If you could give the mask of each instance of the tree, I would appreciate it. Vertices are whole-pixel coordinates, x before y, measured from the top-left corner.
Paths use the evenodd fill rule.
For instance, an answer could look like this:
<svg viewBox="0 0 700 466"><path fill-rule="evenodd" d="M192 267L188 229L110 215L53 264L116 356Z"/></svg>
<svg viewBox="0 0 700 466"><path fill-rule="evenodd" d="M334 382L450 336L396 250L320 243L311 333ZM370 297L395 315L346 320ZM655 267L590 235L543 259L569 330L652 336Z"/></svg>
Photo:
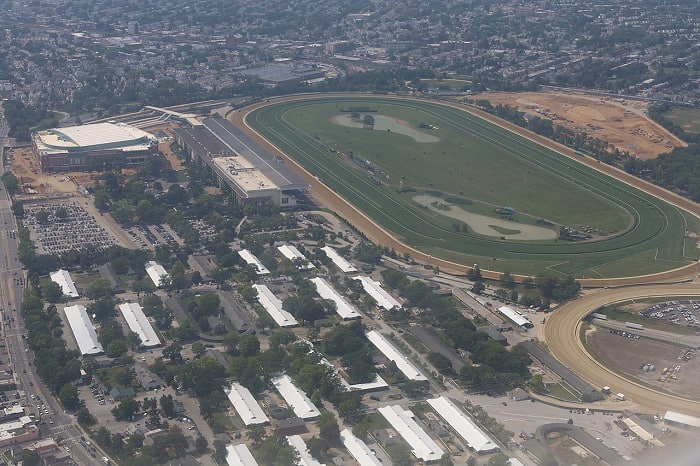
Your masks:
<svg viewBox="0 0 700 466"><path fill-rule="evenodd" d="M191 276L190 282L191 281L193 285L198 285L202 283L203 281L201 274L199 271L194 271Z"/></svg>
<svg viewBox="0 0 700 466"><path fill-rule="evenodd" d="M534 374L528 383L528 387L534 392L539 394L543 394L547 391L541 374Z"/></svg>
<svg viewBox="0 0 700 466"><path fill-rule="evenodd" d="M42 287L42 293L46 300L51 303L55 303L59 302L62 298L63 294L61 286L57 283L51 281Z"/></svg>
<svg viewBox="0 0 700 466"><path fill-rule="evenodd" d="M509 466L510 462L508 456L502 453L498 453L489 458L487 465L490 466Z"/></svg>
<svg viewBox="0 0 700 466"><path fill-rule="evenodd" d="M140 407L140 403L132 398L127 398L119 403L116 407L112 409L112 413L117 420L129 420L138 412Z"/></svg>
<svg viewBox="0 0 700 466"><path fill-rule="evenodd" d="M34 450L23 449L20 453L19 458L23 466L40 466L44 464L44 463L39 453Z"/></svg>
<svg viewBox="0 0 700 466"><path fill-rule="evenodd" d="M327 411L322 413L316 423L319 428L319 434L320 438L326 441L329 445L334 446L339 445L340 441L340 430L335 416L331 412Z"/></svg>
<svg viewBox="0 0 700 466"><path fill-rule="evenodd" d="M178 365L183 364L184 361L181 354L182 346L177 343L173 343L164 349L162 353L164 357L168 358L173 364Z"/></svg>
<svg viewBox="0 0 700 466"><path fill-rule="evenodd" d="M87 408L83 408L78 411L77 416L78 423L82 426L90 426L94 425L97 421L95 417L91 414Z"/></svg>
<svg viewBox="0 0 700 466"><path fill-rule="evenodd" d="M427 359L441 374L452 374L454 371L450 359L446 357L442 354L435 352L430 352Z"/></svg>
<svg viewBox="0 0 700 466"><path fill-rule="evenodd" d="M86 292L86 296L91 299L96 300L105 297L110 297L114 295L114 291L111 286L108 280L100 278L91 283L88 288Z"/></svg>
<svg viewBox="0 0 700 466"><path fill-rule="evenodd" d="M195 446L198 453L204 453L208 445L208 442L203 436L199 435L195 440Z"/></svg>
<svg viewBox="0 0 700 466"><path fill-rule="evenodd" d="M393 464L397 466L411 466L413 463L412 454L409 446L404 443L398 443L388 447L386 450L389 455L391 459Z"/></svg>
<svg viewBox="0 0 700 466"><path fill-rule="evenodd" d="M238 350L240 354L244 357L250 357L254 356L258 354L260 350L260 343L258 339L255 335L251 334L247 334L240 338L238 345Z"/></svg>
<svg viewBox="0 0 700 466"><path fill-rule="evenodd" d="M264 440L266 436L266 432L264 427L260 425L254 425L247 431L246 435L252 442L254 446L258 446Z"/></svg>
<svg viewBox="0 0 700 466"><path fill-rule="evenodd" d="M483 282L481 281L476 281L471 289L472 292L476 294L480 294L485 290L485 286Z"/></svg>
<svg viewBox="0 0 700 466"><path fill-rule="evenodd" d="M59 398L61 402L64 407L70 410L76 409L80 405L80 401L78 397L77 387L74 385L69 383L64 385L59 392Z"/></svg>
<svg viewBox="0 0 700 466"><path fill-rule="evenodd" d="M192 351L196 358L200 358L206 354L206 348L204 344L200 342L195 342L192 346Z"/></svg>
<svg viewBox="0 0 700 466"><path fill-rule="evenodd" d="M482 280L482 276L480 270L480 268L478 264L474 264L473 268L471 268L467 274L467 278L472 281L480 281Z"/></svg>
<svg viewBox="0 0 700 466"><path fill-rule="evenodd" d="M516 285L515 280L513 276L510 272L507 271L500 275L500 281L502 286L507 289L511 289L515 287Z"/></svg>
<svg viewBox="0 0 700 466"><path fill-rule="evenodd" d="M445 452L441 457L438 463L439 466L453 466L454 464L452 461L449 453Z"/></svg>
<svg viewBox="0 0 700 466"><path fill-rule="evenodd" d="M208 316L213 315L218 312L220 304L220 299L218 295L214 293L205 293L198 297L196 301L197 305L200 310L202 314Z"/></svg>
<svg viewBox="0 0 700 466"><path fill-rule="evenodd" d="M170 418L174 417L175 413L175 406L174 401L172 395L163 395L160 399L160 405L162 410L166 416Z"/></svg>

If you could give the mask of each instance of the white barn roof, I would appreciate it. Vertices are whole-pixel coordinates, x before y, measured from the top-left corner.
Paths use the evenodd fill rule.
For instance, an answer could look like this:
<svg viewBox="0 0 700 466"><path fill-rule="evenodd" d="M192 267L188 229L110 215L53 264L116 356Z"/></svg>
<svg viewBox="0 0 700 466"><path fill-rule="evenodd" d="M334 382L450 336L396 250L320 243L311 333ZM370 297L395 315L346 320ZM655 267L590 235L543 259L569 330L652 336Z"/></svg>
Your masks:
<svg viewBox="0 0 700 466"><path fill-rule="evenodd" d="M79 295L75 285L68 271L60 269L58 271L50 273L50 279L61 287L63 294L70 297L75 298L79 297Z"/></svg>
<svg viewBox="0 0 700 466"><path fill-rule="evenodd" d="M243 443L238 445L230 445L226 447L226 461L229 466L258 466L258 465L247 446Z"/></svg>
<svg viewBox="0 0 700 466"><path fill-rule="evenodd" d="M430 462L439 460L444 452L416 422L413 418L413 413L408 410L404 410L400 405L392 405L379 408L378 410L382 415L410 446L415 457L425 462Z"/></svg>
<svg viewBox="0 0 700 466"><path fill-rule="evenodd" d="M508 306L503 306L497 309L506 317L517 325L521 327L532 327L532 323L518 312L514 309Z"/></svg>
<svg viewBox="0 0 700 466"><path fill-rule="evenodd" d="M260 260L247 249L243 249L238 251L239 256L244 260L247 264L252 265L256 268L258 275L266 275L271 272L259 261Z"/></svg>
<svg viewBox="0 0 700 466"><path fill-rule="evenodd" d="M382 464L368 446L360 439L355 436L350 429L345 429L340 432L340 438L344 446L351 454L360 466L382 466Z"/></svg>
<svg viewBox="0 0 700 466"><path fill-rule="evenodd" d="M700 428L700 418L682 413L677 412L673 411L667 411L664 417L665 420L668 421L689 426L695 428Z"/></svg>
<svg viewBox="0 0 700 466"><path fill-rule="evenodd" d="M351 384L344 378L343 378L334 365L330 363L327 359L322 357L320 361L323 364L331 368L335 372L346 391L355 391L382 390L388 388L389 384L377 374L374 381L365 383Z"/></svg>
<svg viewBox="0 0 700 466"><path fill-rule="evenodd" d="M351 304L346 301L340 294L323 279L318 277L314 277L310 281L314 283L316 287L316 290L322 298L332 300L336 305L336 312L345 320L360 318L361 316L354 308Z"/></svg>
<svg viewBox="0 0 700 466"><path fill-rule="evenodd" d="M386 291L382 287L380 282L374 280L368 276L357 276L353 278L361 282L365 291L376 301L378 306L383 308L386 310L390 310L394 308L400 308L401 304Z"/></svg>
<svg viewBox="0 0 700 466"><path fill-rule="evenodd" d="M168 277L168 273L161 265L154 261L149 261L147 264L146 271L152 281L157 288L163 285L163 277Z"/></svg>
<svg viewBox="0 0 700 466"><path fill-rule="evenodd" d="M235 382L229 387L223 389L229 400L243 421L246 426L268 423L267 417L255 399L247 388Z"/></svg>
<svg viewBox="0 0 700 466"><path fill-rule="evenodd" d="M82 355L100 354L104 351L101 345L98 341L95 329L88 315L84 306L81 305L67 306L63 309L72 332L74 335Z"/></svg>
<svg viewBox="0 0 700 466"><path fill-rule="evenodd" d="M141 345L145 347L151 347L160 345L161 343L160 339L150 323L144 314L141 307L138 303L125 303L118 306L120 310L131 330L137 334L141 340Z"/></svg>
<svg viewBox="0 0 700 466"><path fill-rule="evenodd" d="M336 250L329 246L324 246L326 247L321 248L326 254L333 262L342 272L347 273L357 272L357 268L355 267L349 262L339 254L338 254Z"/></svg>
<svg viewBox="0 0 700 466"><path fill-rule="evenodd" d="M437 398L426 400L430 405L457 433L467 444L471 448L476 452L480 454L500 450L494 441L461 410L449 399L441 396Z"/></svg>
<svg viewBox="0 0 700 466"><path fill-rule="evenodd" d="M286 436L289 443L299 454L299 460L297 464L300 466L326 466L314 458L309 451L306 444L302 438L298 435L294 435L290 436Z"/></svg>
<svg viewBox="0 0 700 466"><path fill-rule="evenodd" d="M509 465L512 466L525 466L525 464L521 462L518 458L512 457L510 457L509 460Z"/></svg>
<svg viewBox="0 0 700 466"><path fill-rule="evenodd" d="M303 392L294 385L290 377L286 375L280 376L271 380L277 390L294 412L296 416L305 420L313 419L320 416L320 412Z"/></svg>
<svg viewBox="0 0 700 466"><path fill-rule="evenodd" d="M312 269L316 267L294 246L292 245L282 245L277 248L285 257L291 261L293 261L296 259L302 259L307 262L305 265L300 266L300 268Z"/></svg>
<svg viewBox="0 0 700 466"><path fill-rule="evenodd" d="M367 338L390 360L396 363L398 368L408 379L416 381L422 381L427 380L426 376L403 354L399 351L390 343L386 337L374 329L366 334Z"/></svg>
<svg viewBox="0 0 700 466"><path fill-rule="evenodd" d="M289 327L298 325L298 322L292 314L283 309L282 305L282 301L277 298L269 289L266 285L260 285L254 284L253 286L258 292L257 300L280 327Z"/></svg>

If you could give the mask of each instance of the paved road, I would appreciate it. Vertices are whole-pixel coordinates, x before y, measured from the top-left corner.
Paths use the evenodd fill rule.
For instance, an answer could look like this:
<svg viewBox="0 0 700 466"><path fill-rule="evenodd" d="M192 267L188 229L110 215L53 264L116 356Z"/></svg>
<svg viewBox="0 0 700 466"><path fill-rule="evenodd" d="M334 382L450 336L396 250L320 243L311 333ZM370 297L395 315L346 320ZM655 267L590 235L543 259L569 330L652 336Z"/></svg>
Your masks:
<svg viewBox="0 0 700 466"><path fill-rule="evenodd" d="M545 335L548 348L557 359L572 369L580 376L598 387L610 386L614 393L622 392L642 410L651 413L662 413L667 410L673 410L700 416L700 401L690 400L679 396L663 393L629 380L598 363L586 350L578 337L582 318L600 306L637 298L672 296L697 296L700 292L700 287L696 283L629 287L612 290L608 289L598 290L563 305L550 315L545 326Z"/></svg>
<svg viewBox="0 0 700 466"><path fill-rule="evenodd" d="M356 228L374 242L393 249L400 254L408 253L419 262L428 263L450 273L465 274L469 268L465 265L437 258L417 250L403 243L391 233L383 228L325 185L309 172L245 123L247 114L265 105L288 101L339 96L347 97L349 94L322 94L316 96L304 95L279 97L247 107L237 112L230 112L228 119L245 133L271 153L284 159L312 188L314 195L322 204L343 216ZM655 196L692 214L700 217L700 205L690 200L640 179L609 165L597 162L593 159L576 155L572 149L528 131L475 108L452 102L438 102L444 105L464 110L540 144L565 156ZM626 277L606 279L585 279L579 280L583 286L596 287L679 281L697 274L697 265L693 263L680 268L664 272L635 277ZM482 276L492 279L499 279L502 273L482 270ZM516 276L516 280L521 280L524 276ZM406 99L410 97L401 96L396 98Z"/></svg>
<svg viewBox="0 0 700 466"><path fill-rule="evenodd" d="M647 337L653 339L671 343L685 345L691 347L700 348L700 335L685 335L668 331L661 330L650 328L646 328L641 330L637 329L632 329L625 326L624 322L598 319L594 319L594 323L601 327L626 331L638 334L643 337ZM700 289L698 293L700 295Z"/></svg>

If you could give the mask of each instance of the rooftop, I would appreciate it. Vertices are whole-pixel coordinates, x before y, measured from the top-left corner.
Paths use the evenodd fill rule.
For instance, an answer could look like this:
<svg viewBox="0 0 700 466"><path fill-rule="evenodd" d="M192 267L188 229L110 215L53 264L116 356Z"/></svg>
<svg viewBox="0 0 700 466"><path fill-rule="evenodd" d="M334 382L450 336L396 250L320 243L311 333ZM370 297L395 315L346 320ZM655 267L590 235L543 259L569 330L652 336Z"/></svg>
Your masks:
<svg viewBox="0 0 700 466"><path fill-rule="evenodd" d="M95 329L88 315L84 306L81 305L67 306L63 309L72 332L74 335L82 355L94 354L98 354L104 351L101 345L98 341Z"/></svg>
<svg viewBox="0 0 700 466"><path fill-rule="evenodd" d="M398 405L392 405L379 408L378 410L406 442L410 447L415 457L425 462L430 462L439 460L444 452L416 422L413 418L414 416L412 412L404 409Z"/></svg>
<svg viewBox="0 0 700 466"><path fill-rule="evenodd" d="M229 466L258 466L258 465L247 446L243 443L238 445L230 445L226 447L226 461Z"/></svg>
<svg viewBox="0 0 700 466"><path fill-rule="evenodd" d="M428 404L448 423L467 444L471 448L476 452L480 454L499 450L499 448L492 439L449 399L441 396L437 398L427 400Z"/></svg>
<svg viewBox="0 0 700 466"><path fill-rule="evenodd" d="M383 308L386 310L390 310L394 308L400 308L401 304L386 291L382 287L380 282L374 280L368 276L357 276L353 278L361 282L365 291L376 301L378 306Z"/></svg>
<svg viewBox="0 0 700 466"><path fill-rule="evenodd" d="M268 423L268 418L260 407L255 399L247 388L235 382L229 387L223 389L229 400L243 421L246 426Z"/></svg>
<svg viewBox="0 0 700 466"><path fill-rule="evenodd" d="M423 381L428 380L416 366L403 354L394 347L385 336L374 329L366 334L367 338L390 360L394 362L399 370L410 380L419 381Z"/></svg>
<svg viewBox="0 0 700 466"><path fill-rule="evenodd" d="M149 261L147 264L146 271L152 281L157 288L163 285L163 278L168 276L167 271L159 264L154 261Z"/></svg>
<svg viewBox="0 0 700 466"><path fill-rule="evenodd" d="M338 254L336 250L329 246L324 246L322 249L326 254L333 262L342 272L347 273L357 272L357 268L354 266L339 254Z"/></svg>
<svg viewBox="0 0 700 466"><path fill-rule="evenodd" d="M289 327L298 325L298 322L293 315L286 311L282 307L282 301L277 298L269 289L266 285L262 285L254 284L253 286L258 292L257 300L280 327Z"/></svg>
<svg viewBox="0 0 700 466"><path fill-rule="evenodd" d="M79 297L76 287L68 271L60 269L58 271L50 273L50 279L61 287L63 294L70 297L75 298Z"/></svg>
<svg viewBox="0 0 700 466"><path fill-rule="evenodd" d="M120 310L131 330L138 335L141 341L141 345L145 347L151 347L160 345L161 343L160 339L143 312L141 306L137 303L126 303L118 305Z"/></svg>
<svg viewBox="0 0 700 466"><path fill-rule="evenodd" d="M318 277L315 277L310 280L315 284L318 293L322 298L332 300L336 305L336 312L345 320L361 318L361 316L347 300L343 297L331 286L323 279Z"/></svg>
<svg viewBox="0 0 700 466"><path fill-rule="evenodd" d="M149 133L123 123L113 123L106 122L85 125L50 129L37 133L38 142L47 148L68 150L73 149L87 149L105 147L121 148L138 145L148 145L155 139Z"/></svg>
<svg viewBox="0 0 700 466"><path fill-rule="evenodd" d="M305 420L313 419L320 416L320 412L309 399L306 394L294 385L290 377L286 375L280 376L271 380L277 390L297 416Z"/></svg>
<svg viewBox="0 0 700 466"><path fill-rule="evenodd" d="M256 268L258 275L266 275L271 272L259 261L259 259L247 249L243 249L238 251L239 256L244 260L247 264L252 265Z"/></svg>
<svg viewBox="0 0 700 466"><path fill-rule="evenodd" d="M306 264L299 267L309 269L315 268L314 264L311 263L295 246L291 245L282 245L277 248L285 257L291 261L293 261L296 259L300 259L306 262Z"/></svg>
<svg viewBox="0 0 700 466"><path fill-rule="evenodd" d="M350 429L345 429L340 432L340 438L343 444L360 466L382 466L382 464L368 446L361 440L354 435Z"/></svg>
<svg viewBox="0 0 700 466"><path fill-rule="evenodd" d="M298 435L292 435L286 437L290 445L298 452L299 456L299 462L296 464L299 466L325 466L319 462L312 456L307 447L303 439Z"/></svg>

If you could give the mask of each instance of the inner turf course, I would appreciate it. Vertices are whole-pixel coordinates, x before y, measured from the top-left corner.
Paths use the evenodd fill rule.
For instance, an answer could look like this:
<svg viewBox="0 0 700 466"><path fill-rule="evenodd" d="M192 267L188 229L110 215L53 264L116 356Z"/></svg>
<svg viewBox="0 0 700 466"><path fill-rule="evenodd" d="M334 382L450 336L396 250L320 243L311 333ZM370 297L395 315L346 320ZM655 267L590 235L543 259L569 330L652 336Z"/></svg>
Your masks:
<svg viewBox="0 0 700 466"><path fill-rule="evenodd" d="M678 209L647 194L464 111L443 105L406 99L384 98L349 98L343 97L299 100L266 106L251 113L247 119L248 124L364 213L412 247L433 255L468 265L477 263L484 269L527 274L542 272L569 274L579 277L597 278L639 275L677 268L688 263L699 255L694 240L685 238L686 228L695 231L697 219L682 215ZM357 106L382 107L382 114L389 114L393 107L415 128L418 121L433 124L440 128L435 134L444 143L459 147L468 155L461 162L475 161L474 155L488 150L510 158L508 163L499 162L501 171L493 174L493 165L479 162L469 167L469 174L480 183L488 183L492 188L467 195L476 201L523 205L522 192L510 191L512 177L528 177L528 212L565 225L567 211L573 210L562 193L571 192L587 201L579 204L579 214L590 206L594 212L588 225L596 225L596 216L609 224L600 226L610 232L621 226L620 219L631 220L631 226L622 233L604 240L584 243L559 242L522 242L492 238L454 231L448 218L425 209L410 201L410 193L398 194L397 186L381 185L370 179L367 172L344 158L327 150L331 128L341 132L330 139L334 146L345 151L361 148L358 154L367 158L373 153L381 155L378 160L370 159L390 176L388 183L397 184L401 176L406 176L409 184L421 185L421 177L435 177L419 163L395 163L395 157L405 154L408 146L437 158L444 152L434 153L430 147L437 144L397 143L395 138L388 145L360 148L380 136L372 131L334 126L326 115L303 122L302 117L320 106L331 107L330 116L339 113L335 108ZM478 151L469 153L470 141L479 141ZM441 178L432 178L434 189L442 190ZM610 215L600 215L601 206L607 206ZM393 158L394 163L383 163L382 158ZM519 164L528 169L512 170ZM406 136L390 135L410 140Z"/></svg>

